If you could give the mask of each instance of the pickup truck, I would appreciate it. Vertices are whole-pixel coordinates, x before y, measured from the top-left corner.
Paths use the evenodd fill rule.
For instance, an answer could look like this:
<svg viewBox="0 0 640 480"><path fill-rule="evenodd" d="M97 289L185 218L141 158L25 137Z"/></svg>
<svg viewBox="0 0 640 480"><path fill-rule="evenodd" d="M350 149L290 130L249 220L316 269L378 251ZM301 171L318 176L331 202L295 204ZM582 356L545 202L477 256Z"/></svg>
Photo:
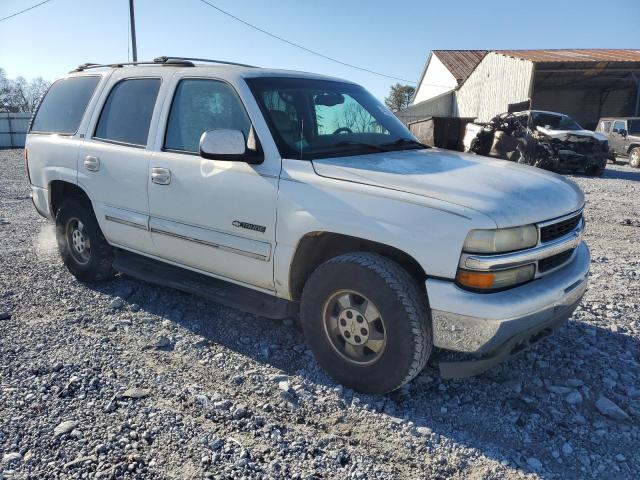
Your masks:
<svg viewBox="0 0 640 480"><path fill-rule="evenodd" d="M52 85L33 117L26 141L25 157L34 206L39 213L55 222L60 255L69 271L84 283L109 279L117 272L187 291L268 318L299 318L308 345L318 362L335 380L358 391L377 394L396 390L420 373L435 347L460 352L460 359L438 364L444 378L471 376L484 371L550 333L569 318L585 292L591 256L583 240L585 196L575 184L559 175L511 162L423 146L388 109L363 88L351 82L308 73L266 69L201 59L159 57L153 61L107 65L83 64Z"/></svg>

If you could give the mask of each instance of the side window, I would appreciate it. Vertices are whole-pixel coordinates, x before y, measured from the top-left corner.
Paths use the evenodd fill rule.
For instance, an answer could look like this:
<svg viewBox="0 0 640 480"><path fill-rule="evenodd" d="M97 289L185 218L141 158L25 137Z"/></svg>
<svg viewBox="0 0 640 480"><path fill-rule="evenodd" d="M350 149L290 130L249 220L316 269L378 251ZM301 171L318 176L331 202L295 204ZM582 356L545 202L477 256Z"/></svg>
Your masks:
<svg viewBox="0 0 640 480"><path fill-rule="evenodd" d="M610 133L611 129L612 122L610 121L602 121L600 124L600 126L599 131L603 133Z"/></svg>
<svg viewBox="0 0 640 480"><path fill-rule="evenodd" d="M625 129L625 125L624 121L615 121L613 125L613 132L618 133L621 131L619 130L623 130Z"/></svg>
<svg viewBox="0 0 640 480"><path fill-rule="evenodd" d="M58 80L51 86L39 105L31 126L30 132L39 133L54 133L66 135L73 135L77 130L89 102L100 79L100 76L81 76Z"/></svg>
<svg viewBox="0 0 640 480"><path fill-rule="evenodd" d="M160 84L160 79L154 78L139 78L122 80L113 87L104 105L94 134L94 138L146 147L150 124Z"/></svg>
<svg viewBox="0 0 640 480"><path fill-rule="evenodd" d="M247 139L252 125L241 101L232 87L221 81L205 79L184 79L179 83L174 95L168 120L164 146L165 150L172 150L190 152L199 152L199 139L205 131L217 129L232 129L242 131Z"/></svg>
<svg viewBox="0 0 640 480"><path fill-rule="evenodd" d="M334 132L359 133L388 133L362 105L349 95L343 94L341 98L333 101L327 101L323 98L327 95L320 94L315 96L314 101L317 126L319 135L333 134Z"/></svg>

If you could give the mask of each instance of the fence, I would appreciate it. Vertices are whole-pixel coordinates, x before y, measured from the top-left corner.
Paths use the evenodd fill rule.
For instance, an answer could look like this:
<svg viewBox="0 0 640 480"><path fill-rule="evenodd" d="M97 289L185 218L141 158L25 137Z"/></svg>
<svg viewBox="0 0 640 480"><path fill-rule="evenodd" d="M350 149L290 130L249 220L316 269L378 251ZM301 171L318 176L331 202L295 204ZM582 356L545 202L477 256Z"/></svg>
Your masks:
<svg viewBox="0 0 640 480"><path fill-rule="evenodd" d="M32 114L27 112L28 113L0 113L0 148L23 148L25 144L25 139L30 119Z"/></svg>

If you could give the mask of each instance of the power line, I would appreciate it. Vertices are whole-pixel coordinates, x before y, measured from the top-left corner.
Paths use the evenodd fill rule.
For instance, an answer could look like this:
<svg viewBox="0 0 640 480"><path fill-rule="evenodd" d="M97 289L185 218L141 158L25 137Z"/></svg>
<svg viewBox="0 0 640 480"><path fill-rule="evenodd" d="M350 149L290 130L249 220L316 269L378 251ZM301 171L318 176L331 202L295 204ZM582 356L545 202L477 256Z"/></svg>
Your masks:
<svg viewBox="0 0 640 480"><path fill-rule="evenodd" d="M244 20L220 8L206 0L199 0L203 3L225 15L251 28L267 35L271 37L312 54L345 66L356 69L387 78L415 84L417 82L397 77L388 75L362 67L347 63L323 54L286 39L263 29Z"/></svg>
<svg viewBox="0 0 640 480"><path fill-rule="evenodd" d="M36 8L51 1L52 0L44 0L44 1L22 10L2 18L0 18L0 22L14 17L31 10Z"/></svg>

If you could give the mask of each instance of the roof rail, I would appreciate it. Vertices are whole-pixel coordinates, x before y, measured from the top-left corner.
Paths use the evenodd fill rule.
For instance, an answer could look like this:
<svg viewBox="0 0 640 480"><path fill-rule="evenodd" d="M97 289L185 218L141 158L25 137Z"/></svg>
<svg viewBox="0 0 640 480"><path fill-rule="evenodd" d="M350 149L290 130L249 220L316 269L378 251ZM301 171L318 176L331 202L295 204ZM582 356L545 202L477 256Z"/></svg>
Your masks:
<svg viewBox="0 0 640 480"><path fill-rule="evenodd" d="M125 66L150 65L158 65L177 66L194 67L193 63L185 59L173 58L167 58L164 60L159 60L166 57L160 57L152 61L122 62L107 64L85 63L80 65L75 69L70 71L69 73L74 73L83 71L88 69L109 67L112 68L119 68Z"/></svg>
<svg viewBox="0 0 640 480"><path fill-rule="evenodd" d="M181 61L188 62L198 62L215 63L227 65L239 66L253 68L258 68L258 67L251 65L233 62L211 59L198 58L188 57L166 56L161 56L154 59L154 62L161 63L173 63Z"/></svg>

